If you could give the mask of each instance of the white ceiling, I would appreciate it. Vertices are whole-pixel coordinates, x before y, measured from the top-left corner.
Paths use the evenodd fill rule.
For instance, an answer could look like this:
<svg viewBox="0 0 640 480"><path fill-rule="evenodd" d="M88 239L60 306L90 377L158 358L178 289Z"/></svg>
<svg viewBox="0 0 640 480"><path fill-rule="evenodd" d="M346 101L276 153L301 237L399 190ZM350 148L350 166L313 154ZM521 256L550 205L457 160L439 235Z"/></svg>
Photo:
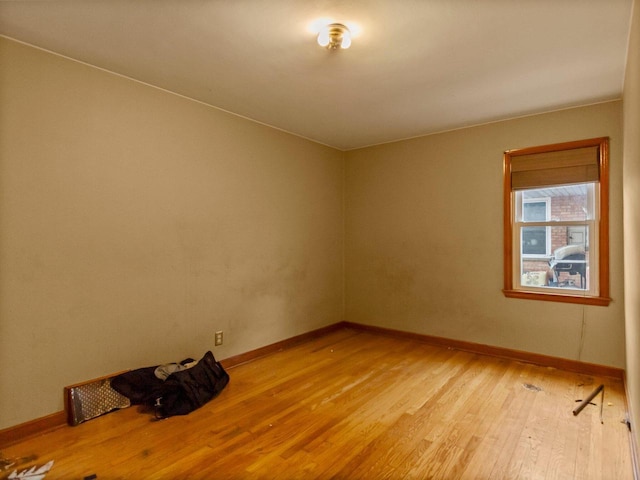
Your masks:
<svg viewBox="0 0 640 480"><path fill-rule="evenodd" d="M621 98L622 93L632 0L99 0L0 0L0 34L157 86L275 127L344 150L523 115ZM318 46L308 26L322 16L341 22L354 22L361 28L350 49L332 52Z"/></svg>

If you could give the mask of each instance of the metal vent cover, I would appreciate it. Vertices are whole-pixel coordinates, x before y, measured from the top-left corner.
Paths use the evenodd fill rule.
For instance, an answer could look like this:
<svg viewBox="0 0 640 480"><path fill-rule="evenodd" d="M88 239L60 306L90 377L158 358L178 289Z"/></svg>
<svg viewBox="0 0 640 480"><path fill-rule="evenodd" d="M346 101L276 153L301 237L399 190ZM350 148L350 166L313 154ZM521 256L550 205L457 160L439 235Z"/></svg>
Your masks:
<svg viewBox="0 0 640 480"><path fill-rule="evenodd" d="M99 416L117 409L125 408L131 405L130 400L113 389L110 383L114 375L75 385L64 388L67 396L65 396L67 411L67 420L70 425L75 425Z"/></svg>

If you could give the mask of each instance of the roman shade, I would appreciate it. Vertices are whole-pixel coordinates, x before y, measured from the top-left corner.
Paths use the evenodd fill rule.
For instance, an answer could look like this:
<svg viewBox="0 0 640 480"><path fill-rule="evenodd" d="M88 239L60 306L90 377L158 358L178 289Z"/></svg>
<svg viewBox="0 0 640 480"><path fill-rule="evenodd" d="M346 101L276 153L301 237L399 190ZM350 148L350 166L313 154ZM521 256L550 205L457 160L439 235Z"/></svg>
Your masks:
<svg viewBox="0 0 640 480"><path fill-rule="evenodd" d="M511 153L510 171L511 175L511 188L515 190L544 187L555 185L572 184L599 181L599 146L590 146L581 148L525 154Z"/></svg>

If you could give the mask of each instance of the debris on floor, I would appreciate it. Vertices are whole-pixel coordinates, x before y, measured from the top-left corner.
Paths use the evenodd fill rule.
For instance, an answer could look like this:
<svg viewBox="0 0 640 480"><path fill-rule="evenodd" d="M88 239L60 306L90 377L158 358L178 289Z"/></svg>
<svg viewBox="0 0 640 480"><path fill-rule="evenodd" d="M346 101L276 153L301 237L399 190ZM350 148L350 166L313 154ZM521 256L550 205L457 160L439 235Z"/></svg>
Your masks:
<svg viewBox="0 0 640 480"><path fill-rule="evenodd" d="M7 478L7 480L42 480L52 467L54 462L52 459L51 461L41 467L35 466L18 473L15 469Z"/></svg>
<svg viewBox="0 0 640 480"><path fill-rule="evenodd" d="M620 422L627 426L627 427L630 433L631 431L631 422L628 413L624 416L626 417Z"/></svg>
<svg viewBox="0 0 640 480"><path fill-rule="evenodd" d="M37 460L38 457L36 455L32 455L24 457L19 457L9 458L5 457L0 451L0 470L4 471L17 466Z"/></svg>
<svg viewBox="0 0 640 480"><path fill-rule="evenodd" d="M584 400L580 399L576 400L576 402L582 402L573 411L573 415L576 416L589 404L596 405L595 403L591 402L599 393L601 393L600 414L600 421L603 425L603 413L604 395L604 391L605 387L601 384L586 398Z"/></svg>
<svg viewBox="0 0 640 480"><path fill-rule="evenodd" d="M542 388L532 384L528 383L524 383L523 386L524 388L528 390L537 392L542 391Z"/></svg>

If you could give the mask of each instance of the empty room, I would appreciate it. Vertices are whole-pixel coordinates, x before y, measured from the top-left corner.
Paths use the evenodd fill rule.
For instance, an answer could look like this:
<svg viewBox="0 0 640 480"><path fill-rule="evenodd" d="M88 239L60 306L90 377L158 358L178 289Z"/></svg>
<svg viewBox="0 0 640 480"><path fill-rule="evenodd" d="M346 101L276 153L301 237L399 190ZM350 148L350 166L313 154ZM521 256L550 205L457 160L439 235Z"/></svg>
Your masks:
<svg viewBox="0 0 640 480"><path fill-rule="evenodd" d="M316 0L35 0L0 2L0 388L0 479L225 478L638 479L640 434L640 0L344 1Z"/></svg>

